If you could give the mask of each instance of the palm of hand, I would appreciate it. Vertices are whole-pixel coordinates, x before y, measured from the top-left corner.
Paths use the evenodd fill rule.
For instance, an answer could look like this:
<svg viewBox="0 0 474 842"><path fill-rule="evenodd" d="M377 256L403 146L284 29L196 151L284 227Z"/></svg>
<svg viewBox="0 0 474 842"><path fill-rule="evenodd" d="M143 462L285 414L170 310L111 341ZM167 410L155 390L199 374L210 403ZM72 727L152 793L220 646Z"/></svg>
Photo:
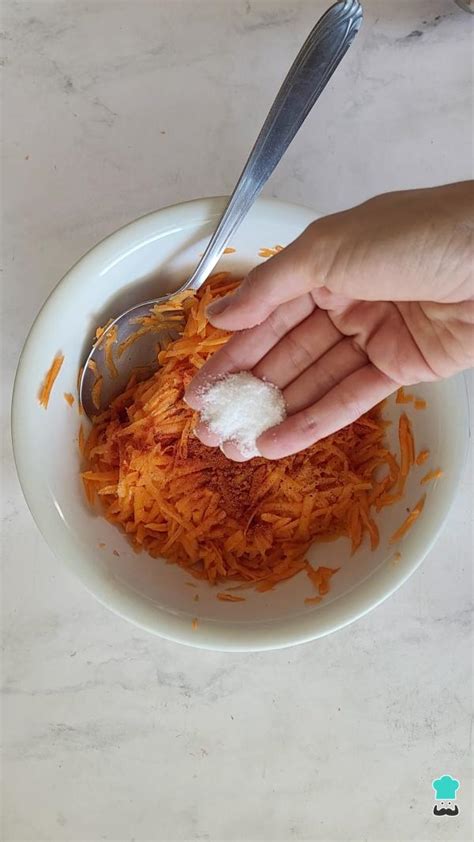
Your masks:
<svg viewBox="0 0 474 842"><path fill-rule="evenodd" d="M339 340L332 349L332 361L337 381L368 362L397 386L432 380L451 374L458 366L451 366L449 350L449 306L415 302L369 301L342 298L324 289L313 292L315 311L323 310L334 327L339 333Z"/></svg>
<svg viewBox="0 0 474 842"><path fill-rule="evenodd" d="M469 316L470 302L461 303L366 301L343 299L322 288L312 294L316 305L325 310L333 324L343 337L351 337L355 348L365 355L368 361L397 385L406 385L447 377L471 365L472 325Z"/></svg>
<svg viewBox="0 0 474 842"><path fill-rule="evenodd" d="M260 436L258 447L263 456L274 459L298 451L350 423L400 386L449 376L472 364L474 311L472 291L473 184L465 183L432 189L400 192L377 197L351 210L320 219L271 260L254 268L236 293L211 311L211 322L224 330L240 331L200 370L188 391L189 403L199 410L199 390L204 382L229 372L246 370L281 387L289 410L286 421ZM196 433L206 444L215 444L208 431L199 424ZM232 458L240 458L234 447L225 445L225 452Z"/></svg>
<svg viewBox="0 0 474 842"><path fill-rule="evenodd" d="M451 308L458 305L363 301L341 297L321 287L277 307L263 323L233 336L219 354L206 365L206 376L210 378L232 371L246 369L278 386L283 391L289 418L278 429L278 436L273 430L261 438L261 450L267 457L274 458L297 450L349 423L399 387L448 375L459 368L458 360L451 359L449 322ZM197 432L208 445L215 443L202 426ZM238 458L238 452L231 444L225 449L232 458Z"/></svg>

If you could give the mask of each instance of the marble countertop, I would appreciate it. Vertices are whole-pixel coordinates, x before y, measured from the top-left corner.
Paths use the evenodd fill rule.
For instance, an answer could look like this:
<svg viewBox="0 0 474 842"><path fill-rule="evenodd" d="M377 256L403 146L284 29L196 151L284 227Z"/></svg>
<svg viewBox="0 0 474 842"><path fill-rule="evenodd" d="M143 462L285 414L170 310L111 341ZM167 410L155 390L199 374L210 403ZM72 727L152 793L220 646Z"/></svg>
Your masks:
<svg viewBox="0 0 474 842"><path fill-rule="evenodd" d="M322 0L36 0L4 0L2 42L4 85L4 314L2 366L4 438L2 448L4 758L3 839L7 842L61 842L201 840L247 842L303 840L468 840L470 833L469 772L471 740L470 610L472 595L471 491L468 471L445 529L421 569L383 606L345 630L307 646L268 654L222 654L190 650L149 636L99 606L52 556L29 516L15 474L8 434L9 395L19 352L35 314L60 277L91 245L122 224L154 208L185 199L229 192L286 68L326 3ZM385 190L469 178L471 166L471 73L472 19L450 0L365 0L366 20L361 34L267 188L266 194L331 212ZM434 818L431 781L446 771L460 780L458 818Z"/></svg>

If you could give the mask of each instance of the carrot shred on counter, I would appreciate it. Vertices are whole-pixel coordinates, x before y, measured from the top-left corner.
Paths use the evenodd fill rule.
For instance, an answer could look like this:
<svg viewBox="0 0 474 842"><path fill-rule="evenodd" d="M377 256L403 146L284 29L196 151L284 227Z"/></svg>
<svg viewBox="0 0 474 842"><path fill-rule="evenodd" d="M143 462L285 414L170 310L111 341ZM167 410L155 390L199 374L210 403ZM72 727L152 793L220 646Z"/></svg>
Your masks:
<svg viewBox="0 0 474 842"><path fill-rule="evenodd" d="M236 249L233 247L229 247L224 248L223 255L232 254L236 252Z"/></svg>
<svg viewBox="0 0 474 842"><path fill-rule="evenodd" d="M47 373L46 374L40 390L38 398L40 405L47 409L53 386L58 375L64 360L64 355L60 354L57 354L52 363Z"/></svg>
<svg viewBox="0 0 474 842"><path fill-rule="evenodd" d="M428 450L423 450L421 451L420 451L416 458L416 465L420 466L421 465L425 463L428 459L430 455L430 451Z"/></svg>
<svg viewBox="0 0 474 842"><path fill-rule="evenodd" d="M425 503L426 495L423 496L409 513L407 517L398 529L392 535L389 540L390 544L396 543L399 540L409 531L420 515L423 509Z"/></svg>
<svg viewBox="0 0 474 842"><path fill-rule="evenodd" d="M311 605L317 604L321 602L323 597L319 596L314 596L312 597L308 597L304 599L304 604Z"/></svg>
<svg viewBox="0 0 474 842"><path fill-rule="evenodd" d="M74 396L70 393L64 393L64 398L65 400L71 408L73 405L75 400Z"/></svg>
<svg viewBox="0 0 474 842"><path fill-rule="evenodd" d="M245 597L241 597L230 593L222 592L218 592L216 596L220 601L235 602L241 602L246 601Z"/></svg>
<svg viewBox="0 0 474 842"><path fill-rule="evenodd" d="M194 618L192 621L192 631L195 632L198 630L199 622L197 618Z"/></svg>
<svg viewBox="0 0 474 842"><path fill-rule="evenodd" d="M427 404L426 400L417 398L414 401L414 408L417 410L422 410L426 408Z"/></svg>
<svg viewBox="0 0 474 842"><path fill-rule="evenodd" d="M399 498L415 456L409 419L400 420L399 434L401 462L387 449L385 421L378 406L350 425L301 452L274 462L259 457L245 463L230 462L218 448L206 448L192 433L198 415L183 401L184 391L201 365L228 340L228 334L212 326L205 317L209 302L235 290L240 282L220 272L198 291L189 290L164 305L158 305L136 328L159 331L174 313L180 333L158 352L159 370L141 382L134 373L125 389L94 421L84 449L85 469L81 477L89 500L98 502L107 520L122 530L137 550L182 566L195 579L265 592L305 570L320 597L328 592L334 569L309 565L305 558L312 543L348 538L354 553L367 535L373 549L380 542L373 511Z"/></svg>
<svg viewBox="0 0 474 842"><path fill-rule="evenodd" d="M431 470L425 475L424 475L420 481L420 485L424 485L443 476L443 471L439 469Z"/></svg>
<svg viewBox="0 0 474 842"><path fill-rule="evenodd" d="M400 387L397 391L396 396L396 404L407 404L413 402L414 398L414 395L410 393L405 393L404 387Z"/></svg>

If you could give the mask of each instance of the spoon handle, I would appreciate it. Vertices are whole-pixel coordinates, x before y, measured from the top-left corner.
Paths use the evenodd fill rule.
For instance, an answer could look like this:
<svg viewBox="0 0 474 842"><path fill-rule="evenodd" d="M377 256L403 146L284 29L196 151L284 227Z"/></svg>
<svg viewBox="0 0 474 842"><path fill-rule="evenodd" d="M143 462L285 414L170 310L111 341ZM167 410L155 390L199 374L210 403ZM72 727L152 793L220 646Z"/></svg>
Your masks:
<svg viewBox="0 0 474 842"><path fill-rule="evenodd" d="M288 73L278 93L217 227L198 265L189 280L181 289L198 288L203 284L218 261L226 244L243 219L283 155L357 34L362 21L362 8L358 0L341 0L328 9L312 30L302 47Z"/></svg>

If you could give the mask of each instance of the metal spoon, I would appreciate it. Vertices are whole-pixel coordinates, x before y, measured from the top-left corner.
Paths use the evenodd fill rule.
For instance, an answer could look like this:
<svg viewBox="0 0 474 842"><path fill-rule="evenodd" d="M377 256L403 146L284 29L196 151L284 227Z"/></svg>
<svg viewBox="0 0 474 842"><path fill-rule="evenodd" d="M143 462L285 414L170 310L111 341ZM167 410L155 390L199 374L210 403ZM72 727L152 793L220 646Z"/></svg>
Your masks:
<svg viewBox="0 0 474 842"><path fill-rule="evenodd" d="M119 350L125 340L138 330L137 320L149 315L152 307L189 288L198 289L206 280L218 261L227 243L247 213L321 93L358 32L362 21L362 9L358 0L341 0L328 9L310 33L289 71L277 95L219 223L200 261L191 277L175 292L131 308L110 323L100 339L93 347L85 363L80 383L80 400L84 410L89 417L96 415L108 405L112 398L123 390L134 368L144 367L150 371L158 367L156 348L161 336L155 334L146 334L131 345L125 353L113 355L116 373L110 370L113 366L106 364L105 348L109 337L109 355L111 347L111 330L115 328L113 346ZM102 378L98 389L93 390L98 378ZM176 330L168 334L173 338L178 334Z"/></svg>

